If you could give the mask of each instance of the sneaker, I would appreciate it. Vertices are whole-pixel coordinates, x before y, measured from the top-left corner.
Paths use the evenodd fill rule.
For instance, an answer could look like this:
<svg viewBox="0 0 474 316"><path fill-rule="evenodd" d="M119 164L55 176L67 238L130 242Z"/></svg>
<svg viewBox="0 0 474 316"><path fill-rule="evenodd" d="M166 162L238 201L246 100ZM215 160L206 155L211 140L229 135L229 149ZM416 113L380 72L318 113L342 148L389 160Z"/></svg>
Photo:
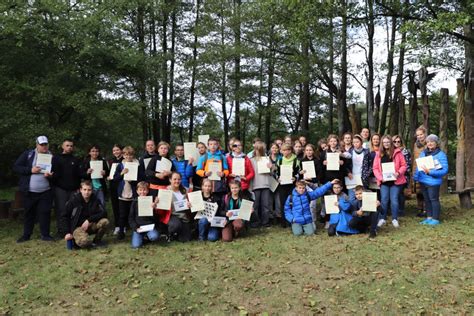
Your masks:
<svg viewBox="0 0 474 316"><path fill-rule="evenodd" d="M378 222L377 227L381 227L385 225L386 224L386 220L382 219L381 218Z"/></svg>
<svg viewBox="0 0 474 316"><path fill-rule="evenodd" d="M376 238L377 233L375 231L371 231L369 234L369 239L372 240Z"/></svg>
<svg viewBox="0 0 474 316"><path fill-rule="evenodd" d="M420 224L425 225L427 225L432 218L428 218L420 222Z"/></svg>
<svg viewBox="0 0 474 316"><path fill-rule="evenodd" d="M440 224L440 221L435 219L430 219L426 224L431 226L435 226Z"/></svg>
<svg viewBox="0 0 474 316"><path fill-rule="evenodd" d="M115 227L113 234L114 235L118 235L119 231L120 233L120 228L119 227Z"/></svg>
<svg viewBox="0 0 474 316"><path fill-rule="evenodd" d="M330 226L329 222L327 221L325 224L324 230L325 228L327 230Z"/></svg>
<svg viewBox="0 0 474 316"><path fill-rule="evenodd" d="M41 239L43 241L52 242L56 241L54 237L53 239L53 237L48 235L49 236L42 236Z"/></svg>
<svg viewBox="0 0 474 316"><path fill-rule="evenodd" d="M18 243L22 243L30 240L30 237L25 236L21 236L16 242Z"/></svg>
<svg viewBox="0 0 474 316"><path fill-rule="evenodd" d="M394 219L393 221L392 219L392 223L393 227L398 228L400 227L398 220Z"/></svg>

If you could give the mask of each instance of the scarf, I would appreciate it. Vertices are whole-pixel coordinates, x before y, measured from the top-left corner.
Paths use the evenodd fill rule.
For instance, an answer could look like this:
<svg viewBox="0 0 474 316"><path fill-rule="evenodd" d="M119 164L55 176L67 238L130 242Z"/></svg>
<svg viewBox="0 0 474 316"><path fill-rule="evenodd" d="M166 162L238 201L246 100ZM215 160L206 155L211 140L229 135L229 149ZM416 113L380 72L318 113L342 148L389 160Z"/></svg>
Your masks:
<svg viewBox="0 0 474 316"><path fill-rule="evenodd" d="M436 148L432 151L430 151L427 149L424 150L425 156L434 156L440 152L441 151L440 148L436 147L438 148Z"/></svg>

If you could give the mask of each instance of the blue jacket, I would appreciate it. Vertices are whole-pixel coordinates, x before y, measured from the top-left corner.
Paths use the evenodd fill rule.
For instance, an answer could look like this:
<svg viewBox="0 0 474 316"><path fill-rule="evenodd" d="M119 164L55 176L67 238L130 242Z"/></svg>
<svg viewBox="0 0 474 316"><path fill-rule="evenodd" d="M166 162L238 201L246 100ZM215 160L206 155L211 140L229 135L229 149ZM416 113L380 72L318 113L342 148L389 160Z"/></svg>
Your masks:
<svg viewBox="0 0 474 316"><path fill-rule="evenodd" d="M339 232L349 234L356 234L360 232L349 227L349 221L353 218L352 213L352 206L348 199L347 195L341 194L338 199L340 212L337 214L330 214L330 222L329 220L330 225L336 224L336 231Z"/></svg>
<svg viewBox="0 0 474 316"><path fill-rule="evenodd" d="M316 189L311 192L307 192L307 190L304 194L300 194L293 188L292 195L287 198L284 209L285 215L286 220L291 223L294 223L303 225L308 224L313 222L312 214L310 207L310 202L324 195L333 185L329 182L324 185Z"/></svg>
<svg viewBox="0 0 474 316"><path fill-rule="evenodd" d="M178 160L174 158L173 157L172 162L176 171L181 174L182 180L181 182L184 187L189 188L189 178L193 176L194 172L193 171L193 166L187 162L189 161L187 160Z"/></svg>
<svg viewBox="0 0 474 316"><path fill-rule="evenodd" d="M33 166L33 163L35 155L35 149L24 151L15 162L13 168L14 172L20 176L19 183L19 191L27 193L29 190L30 179L32 174L31 170Z"/></svg>
<svg viewBox="0 0 474 316"><path fill-rule="evenodd" d="M435 163L435 169L430 170L428 175L423 170L417 169L414 175L414 181L419 182L424 185L429 186L438 186L442 184L443 178L449 171L448 162L446 154L440 150L436 150L435 154L433 155L433 159ZM427 156L429 153L426 149L421 152L419 158Z"/></svg>

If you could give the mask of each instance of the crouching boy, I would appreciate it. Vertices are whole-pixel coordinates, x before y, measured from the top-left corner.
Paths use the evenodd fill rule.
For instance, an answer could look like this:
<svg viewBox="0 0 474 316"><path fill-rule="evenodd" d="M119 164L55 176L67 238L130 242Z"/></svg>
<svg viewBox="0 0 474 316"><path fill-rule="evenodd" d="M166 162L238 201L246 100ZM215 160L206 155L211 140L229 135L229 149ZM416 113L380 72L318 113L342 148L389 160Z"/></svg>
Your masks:
<svg viewBox="0 0 474 316"><path fill-rule="evenodd" d="M96 245L102 245L102 239L107 230L109 223L108 219L106 218L107 214L104 208L93 192L93 188L90 181L86 180L80 184L80 192L74 194L66 204L66 209L62 216L62 227L61 231L65 234L65 241L73 240L78 247L84 248ZM90 235L95 235L92 241Z"/></svg>
<svg viewBox="0 0 474 316"><path fill-rule="evenodd" d="M353 199L350 202L352 206L352 218L349 222L349 227L356 230L360 231L362 233L369 231L369 238L376 238L376 232L379 212L368 212L362 211L362 199L364 188L360 185L355 187L354 191L355 195ZM377 210L380 206L380 201L377 201Z"/></svg>

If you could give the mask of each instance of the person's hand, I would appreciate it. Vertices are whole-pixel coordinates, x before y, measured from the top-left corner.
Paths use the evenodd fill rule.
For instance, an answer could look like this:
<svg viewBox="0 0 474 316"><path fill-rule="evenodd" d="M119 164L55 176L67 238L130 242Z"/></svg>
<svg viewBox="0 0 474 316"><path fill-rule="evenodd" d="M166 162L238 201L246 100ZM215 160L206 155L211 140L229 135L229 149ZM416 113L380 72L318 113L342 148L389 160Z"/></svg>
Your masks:
<svg viewBox="0 0 474 316"><path fill-rule="evenodd" d="M425 166L422 167L424 168L422 168L425 173L425 174L429 174L430 173L429 169Z"/></svg>
<svg viewBox="0 0 474 316"><path fill-rule="evenodd" d="M381 204L380 201L377 200L376 205L378 207L380 207Z"/></svg>
<svg viewBox="0 0 474 316"><path fill-rule="evenodd" d="M297 178L293 177L291 178L292 182L296 181L296 179Z"/></svg>
<svg viewBox="0 0 474 316"><path fill-rule="evenodd" d="M340 165L343 165L344 163L343 159L342 161L341 159L339 162Z"/></svg>
<svg viewBox="0 0 474 316"><path fill-rule="evenodd" d="M244 175L243 177L242 175L241 180L246 181L247 181L247 179Z"/></svg>
<svg viewBox="0 0 474 316"><path fill-rule="evenodd" d="M268 168L272 168L273 164L270 162L268 162L267 165Z"/></svg>
<svg viewBox="0 0 474 316"><path fill-rule="evenodd" d="M187 206L190 210L192 206L190 202L188 200L187 202Z"/></svg>
<svg viewBox="0 0 474 316"><path fill-rule="evenodd" d="M155 172L155 177L160 179L164 179L165 177L164 173L158 172L156 174Z"/></svg>
<svg viewBox="0 0 474 316"><path fill-rule="evenodd" d="M349 172L348 177L351 181L353 178L353 177L352 173L350 173Z"/></svg>
<svg viewBox="0 0 474 316"><path fill-rule="evenodd" d="M155 202L155 206L156 208L156 204L160 203L159 202L159 200L158 195L155 199L154 204Z"/></svg>
<svg viewBox="0 0 474 316"><path fill-rule="evenodd" d="M236 175L232 173L228 175L230 176L228 177L235 178L236 176Z"/></svg>
<svg viewBox="0 0 474 316"><path fill-rule="evenodd" d="M32 174L36 174L40 173L42 169L40 169L42 168L38 166L34 166L33 168L32 166L31 172Z"/></svg>
<svg viewBox="0 0 474 316"><path fill-rule="evenodd" d="M105 176L106 174L104 170L102 170L101 173L102 176Z"/></svg>
<svg viewBox="0 0 474 316"><path fill-rule="evenodd" d="M302 170L298 173L302 175L306 173L306 170Z"/></svg>
<svg viewBox="0 0 474 316"><path fill-rule="evenodd" d="M211 176L212 174L212 172L210 171L206 172L203 174L207 177Z"/></svg>
<svg viewBox="0 0 474 316"><path fill-rule="evenodd" d="M400 173L396 172L394 174L395 178L398 178L399 174Z"/></svg>
<svg viewBox="0 0 474 316"><path fill-rule="evenodd" d="M217 174L219 177L224 177L224 173L222 171L218 171Z"/></svg>
<svg viewBox="0 0 474 316"><path fill-rule="evenodd" d="M226 216L230 218L231 216L232 218L233 213L231 211L227 211L226 214Z"/></svg>
<svg viewBox="0 0 474 316"><path fill-rule="evenodd" d="M333 204L336 206L338 206L338 202L337 201Z"/></svg>
<svg viewBox="0 0 474 316"><path fill-rule="evenodd" d="M169 177L172 173L171 171L163 171L162 173L165 177Z"/></svg>
<svg viewBox="0 0 474 316"><path fill-rule="evenodd" d="M86 232L88 229L90 222L87 220L85 220L83 224L81 226L82 230Z"/></svg>
<svg viewBox="0 0 474 316"><path fill-rule="evenodd" d="M252 214L254 212L254 208L252 206L251 211Z"/></svg>
<svg viewBox="0 0 474 316"><path fill-rule="evenodd" d="M340 182L339 179L333 179L331 182L331 184L335 185L333 184L338 184Z"/></svg>
<svg viewBox="0 0 474 316"><path fill-rule="evenodd" d="M44 175L44 177L49 178L47 177L52 177L53 175L52 171L51 173L49 172L45 172Z"/></svg>
<svg viewBox="0 0 474 316"><path fill-rule="evenodd" d="M93 171L92 167L91 169L90 167L87 171L87 174L91 174Z"/></svg>
<svg viewBox="0 0 474 316"><path fill-rule="evenodd" d="M137 233L141 233L142 231L141 227L138 227L136 230Z"/></svg>
<svg viewBox="0 0 474 316"><path fill-rule="evenodd" d="M323 163L323 165L327 165L327 160L324 160Z"/></svg>
<svg viewBox="0 0 474 316"><path fill-rule="evenodd" d="M127 174L129 170L127 169L129 168L124 168L121 173L121 175Z"/></svg>
<svg viewBox="0 0 474 316"><path fill-rule="evenodd" d="M355 213L359 216L362 216L363 215L363 211L361 210L359 210Z"/></svg>
<svg viewBox="0 0 474 316"><path fill-rule="evenodd" d="M66 234L64 238L66 241L70 240L74 239L73 238L72 234L68 233L69 234Z"/></svg>
<svg viewBox="0 0 474 316"><path fill-rule="evenodd" d="M194 158L193 157L189 157L188 160L188 164L191 165L194 163Z"/></svg>

